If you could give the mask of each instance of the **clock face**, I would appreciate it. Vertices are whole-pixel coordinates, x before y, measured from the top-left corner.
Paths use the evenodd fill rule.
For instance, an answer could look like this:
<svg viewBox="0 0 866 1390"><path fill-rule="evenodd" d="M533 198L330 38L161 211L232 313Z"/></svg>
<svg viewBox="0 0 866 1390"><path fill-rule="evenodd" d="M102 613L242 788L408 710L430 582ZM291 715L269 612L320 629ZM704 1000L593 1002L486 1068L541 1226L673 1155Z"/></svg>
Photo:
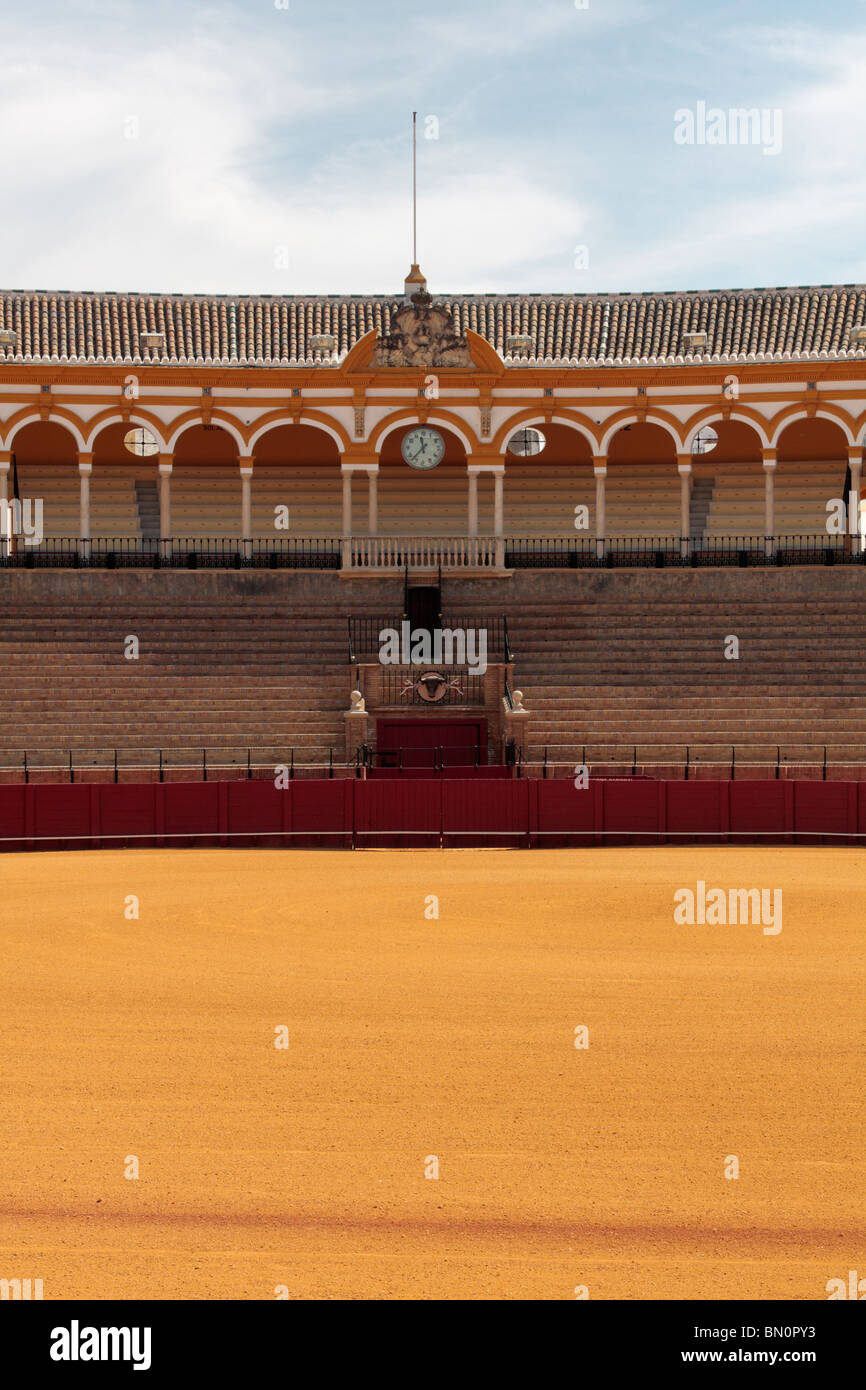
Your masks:
<svg viewBox="0 0 866 1390"><path fill-rule="evenodd" d="M445 440L438 431L428 426L420 426L410 431L403 439L401 449L403 458L410 467L422 470L432 469L441 462L445 452Z"/></svg>

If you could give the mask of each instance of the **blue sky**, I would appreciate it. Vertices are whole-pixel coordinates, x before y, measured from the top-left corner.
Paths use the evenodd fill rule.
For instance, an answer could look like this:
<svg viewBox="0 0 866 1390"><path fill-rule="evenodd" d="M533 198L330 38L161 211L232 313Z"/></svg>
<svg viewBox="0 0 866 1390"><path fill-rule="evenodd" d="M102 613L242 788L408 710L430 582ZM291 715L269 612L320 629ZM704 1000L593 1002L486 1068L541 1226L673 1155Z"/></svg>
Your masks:
<svg viewBox="0 0 866 1390"><path fill-rule="evenodd" d="M863 0L724 0L573 0L244 0L211 4L91 0L45 0L36 9L0 0L0 285L11 288L230 293L397 293L411 258L411 111L419 111L419 258L433 292L663 290L866 281L866 5ZM755 108L782 122L780 149L765 154L766 143L676 143L677 112L698 113L699 103L711 109Z"/></svg>

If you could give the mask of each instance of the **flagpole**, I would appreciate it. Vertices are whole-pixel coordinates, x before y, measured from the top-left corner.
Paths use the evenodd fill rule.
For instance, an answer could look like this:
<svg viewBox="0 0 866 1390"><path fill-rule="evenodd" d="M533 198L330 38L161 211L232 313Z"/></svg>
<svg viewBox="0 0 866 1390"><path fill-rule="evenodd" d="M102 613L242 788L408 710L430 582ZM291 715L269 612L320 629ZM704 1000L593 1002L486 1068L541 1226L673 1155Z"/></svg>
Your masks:
<svg viewBox="0 0 866 1390"><path fill-rule="evenodd" d="M417 264L417 167L416 152L417 140L416 136L417 120L417 112L413 112L413 254L412 261L413 265Z"/></svg>

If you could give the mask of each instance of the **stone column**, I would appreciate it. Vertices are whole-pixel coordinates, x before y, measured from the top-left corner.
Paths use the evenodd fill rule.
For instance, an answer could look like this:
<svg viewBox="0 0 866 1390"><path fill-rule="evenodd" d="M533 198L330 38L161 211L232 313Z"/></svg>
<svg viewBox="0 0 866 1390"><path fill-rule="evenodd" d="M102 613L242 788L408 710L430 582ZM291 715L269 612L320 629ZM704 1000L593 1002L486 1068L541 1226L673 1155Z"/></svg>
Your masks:
<svg viewBox="0 0 866 1390"><path fill-rule="evenodd" d="M160 531L161 548L164 554L169 554L171 550L171 479L173 464L173 454L160 454L158 467L159 483Z"/></svg>
<svg viewBox="0 0 866 1390"><path fill-rule="evenodd" d="M597 559L603 559L605 555L606 509L606 486L607 464L606 456L594 456L593 463L596 491L596 522L595 526Z"/></svg>
<svg viewBox="0 0 866 1390"><path fill-rule="evenodd" d="M80 480L80 552L83 557L89 553L90 549L91 527L90 504L90 482L92 471L92 453L78 452L78 465Z"/></svg>
<svg viewBox="0 0 866 1390"><path fill-rule="evenodd" d="M677 466L680 479L680 521L681 555L688 556L690 539L690 511L692 480L692 461L690 455L677 455Z"/></svg>
<svg viewBox="0 0 866 1390"><path fill-rule="evenodd" d="M504 569L504 479L505 465L498 465L493 469L494 485L494 527L495 549L495 561L496 569Z"/></svg>
<svg viewBox="0 0 866 1390"><path fill-rule="evenodd" d="M859 538L859 544L855 540L855 549L866 550L866 535L863 530L860 505L863 453L863 449L859 447L854 449L849 449L850 485L848 500L848 520L849 532L854 536Z"/></svg>
<svg viewBox="0 0 866 1390"><path fill-rule="evenodd" d="M9 553L12 524L11 517L11 512L7 510L8 503L9 479L11 468L11 451L0 450L0 555L5 555Z"/></svg>
<svg viewBox="0 0 866 1390"><path fill-rule="evenodd" d="M763 452L763 464L765 480L765 552L768 557L773 556L775 545L774 477L776 466L776 450L766 448Z"/></svg>
<svg viewBox="0 0 866 1390"><path fill-rule="evenodd" d="M368 529L370 536L376 536L378 532L378 464L367 468L368 486Z"/></svg>
<svg viewBox="0 0 866 1390"><path fill-rule="evenodd" d="M250 558L252 551L252 484L254 460L254 456L239 456L239 465L241 480L241 530L242 548L246 557Z"/></svg>
<svg viewBox="0 0 866 1390"><path fill-rule="evenodd" d="M469 537L476 537L478 533L478 468L468 464L467 472L468 480L468 523L467 532Z"/></svg>

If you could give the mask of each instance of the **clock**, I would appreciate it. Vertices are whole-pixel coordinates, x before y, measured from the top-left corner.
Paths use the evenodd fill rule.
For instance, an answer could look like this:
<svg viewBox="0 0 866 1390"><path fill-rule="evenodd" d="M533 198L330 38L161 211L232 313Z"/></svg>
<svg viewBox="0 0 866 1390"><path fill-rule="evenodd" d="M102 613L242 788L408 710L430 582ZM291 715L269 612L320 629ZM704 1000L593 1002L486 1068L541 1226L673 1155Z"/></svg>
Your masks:
<svg viewBox="0 0 866 1390"><path fill-rule="evenodd" d="M418 426L404 436L401 447L402 457L409 466L421 470L428 470L434 468L442 461L445 451L445 440L437 430L427 426Z"/></svg>

